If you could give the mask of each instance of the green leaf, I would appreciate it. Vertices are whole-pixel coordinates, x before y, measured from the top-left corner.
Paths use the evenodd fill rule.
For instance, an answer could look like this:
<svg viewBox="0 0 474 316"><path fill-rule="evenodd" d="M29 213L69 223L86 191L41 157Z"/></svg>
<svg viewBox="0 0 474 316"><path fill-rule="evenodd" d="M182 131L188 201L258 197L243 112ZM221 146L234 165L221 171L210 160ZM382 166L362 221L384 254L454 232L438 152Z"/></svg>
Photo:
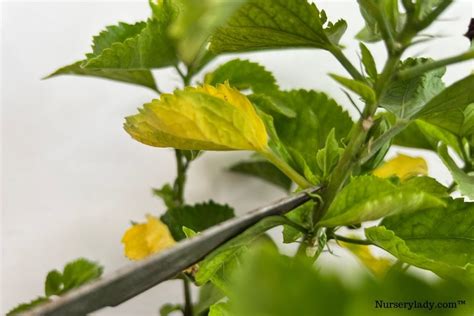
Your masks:
<svg viewBox="0 0 474 316"><path fill-rule="evenodd" d="M103 267L94 262L88 260L83 258L81 258L67 264L64 268L62 275L62 279L63 285L62 294L72 289L79 287L100 277L103 271Z"/></svg>
<svg viewBox="0 0 474 316"><path fill-rule="evenodd" d="M170 34L177 43L177 49L182 60L188 64L192 63L196 58L205 48L208 41L209 37L215 29L225 23L228 19L246 0L235 0L231 1L213 0L177 0L179 13L177 17L170 27Z"/></svg>
<svg viewBox="0 0 474 316"><path fill-rule="evenodd" d="M207 311L212 306L222 299L224 295L216 286L211 283L207 283L199 288L199 296L198 301L193 308L193 312L197 315Z"/></svg>
<svg viewBox="0 0 474 316"><path fill-rule="evenodd" d="M97 35L93 37L92 52L89 56L97 56L101 54L104 50L111 47L113 43L122 42L129 38L138 35L146 27L147 23L143 21L141 21L134 24L131 24L120 22L116 25L107 26L106 29L102 31Z"/></svg>
<svg viewBox="0 0 474 316"><path fill-rule="evenodd" d="M325 94L313 91L297 90L282 92L273 97L278 100L296 113L295 118L289 118L285 116L276 114L274 116L274 126L281 142L291 154L293 159L300 162L293 166L304 173L305 165L314 174L318 173L318 168L316 155L318 151L326 146L326 142L332 130L334 129L335 137L339 141L348 135L353 123L348 113L332 99Z"/></svg>
<svg viewBox="0 0 474 316"><path fill-rule="evenodd" d="M472 88L474 85L474 75L470 75L446 88L445 90L431 100L421 111L417 113L416 118L420 118L427 122L445 129L457 135L462 135L464 119L464 112L468 106L474 102L474 91Z"/></svg>
<svg viewBox="0 0 474 316"><path fill-rule="evenodd" d="M263 219L255 225L251 227L235 238L227 242L207 256L199 265L199 269L195 276L197 284L202 285L209 281L216 273L228 264L235 264L233 260L247 250L248 246L257 239L264 233L271 228L290 223L287 218L280 216L271 216Z"/></svg>
<svg viewBox="0 0 474 316"><path fill-rule="evenodd" d="M160 315L161 316L168 316L172 314L176 311L183 311L183 306L180 304L166 304L162 306L159 311Z"/></svg>
<svg viewBox="0 0 474 316"><path fill-rule="evenodd" d="M336 81L345 87L354 92L360 96L369 104L371 104L375 103L376 96L374 91L371 87L364 83L356 80L350 79L333 74L329 75Z"/></svg>
<svg viewBox="0 0 474 316"><path fill-rule="evenodd" d="M188 205L169 209L161 218L161 219L169 228L174 239L178 241L186 238L182 228L184 226L196 232L200 232L219 223L234 217L234 210L227 205L218 204L212 201L204 203L196 204L192 206Z"/></svg>
<svg viewBox="0 0 474 316"><path fill-rule="evenodd" d="M322 177L323 180L327 179L330 175L332 171L337 164L339 160L340 155L342 155L343 149L339 147L339 144L335 136L335 131L336 130L332 129L328 136L326 142L325 147L319 150L316 155L317 164L320 171L319 173Z"/></svg>
<svg viewBox="0 0 474 316"><path fill-rule="evenodd" d="M254 160L241 161L231 167L230 170L234 172L239 173L250 175L259 178L277 186L281 188L286 191L290 190L292 182L287 176L276 167L272 164L264 160L258 159L252 159Z"/></svg>
<svg viewBox="0 0 474 316"><path fill-rule="evenodd" d="M229 303L227 302L221 302L211 306L208 316L231 316L234 315L230 313Z"/></svg>
<svg viewBox="0 0 474 316"><path fill-rule="evenodd" d="M362 62L364 66L365 70L368 75L373 81L377 80L378 74L377 68L374 57L373 56L369 49L362 42L360 43L360 47L362 58Z"/></svg>
<svg viewBox="0 0 474 316"><path fill-rule="evenodd" d="M93 53L87 55L87 59L83 67L91 69L144 69L159 68L173 65L177 63L177 59L172 41L168 37L167 30L173 14L168 1L163 1L159 6L162 11L162 15L158 18L149 18L146 23L142 22L137 25L128 25L123 23L118 26L109 27L104 31L94 38Z"/></svg>
<svg viewBox="0 0 474 316"><path fill-rule="evenodd" d="M448 151L447 146L441 143L438 149L438 153L442 160L449 170L453 177L454 181L458 184L459 190L463 195L471 199L474 199L474 177L467 174L460 168L456 164L449 154Z"/></svg>
<svg viewBox="0 0 474 316"><path fill-rule="evenodd" d="M217 29L211 40L211 50L217 53L228 52L240 52L276 48L308 47L324 49L329 49L338 44L347 27L346 22L341 20L334 24L328 21L324 11L319 11L315 5L309 3L305 0L249 0L229 19L226 25Z"/></svg>
<svg viewBox="0 0 474 316"><path fill-rule="evenodd" d="M46 278L45 285L45 295L48 297L52 295L55 295L60 294L63 285L62 274L57 270L53 270L48 273L48 274Z"/></svg>
<svg viewBox="0 0 474 316"><path fill-rule="evenodd" d="M29 302L20 304L11 310L6 314L7 316L14 315L18 315L18 314L26 312L42 304L50 301L51 300L45 297L39 297Z"/></svg>
<svg viewBox="0 0 474 316"><path fill-rule="evenodd" d="M199 234L195 231L185 226L184 227L183 225L182 230L186 238L191 238Z"/></svg>
<svg viewBox="0 0 474 316"><path fill-rule="evenodd" d="M415 120L403 131L394 138L394 144L397 145L407 147L419 148L431 150L436 152L440 141L447 144L454 149L461 156L462 150L459 144L458 137L452 133L444 129L421 120Z"/></svg>
<svg viewBox="0 0 474 316"><path fill-rule="evenodd" d="M404 25L406 18L405 14L400 14L398 6L398 0L358 0L361 13L367 25L357 34L356 38L366 42L376 42L382 40L384 36L381 31L380 22L384 23L387 28L393 33L396 33L400 31Z"/></svg>
<svg viewBox="0 0 474 316"><path fill-rule="evenodd" d="M285 216L293 222L307 229L311 229L310 225L311 221L312 212L315 204L313 201L310 201L287 213ZM288 225L284 225L283 232L283 243L292 243L303 237L303 233L299 230L292 226Z"/></svg>
<svg viewBox="0 0 474 316"><path fill-rule="evenodd" d="M270 92L278 89L275 78L272 73L268 71L262 66L256 63L245 60L235 59L221 65L213 71L206 74L205 79L205 83L212 85L216 85L228 81L230 85L240 90L250 89L255 93L261 93Z"/></svg>
<svg viewBox="0 0 474 316"><path fill-rule="evenodd" d="M297 113L288 107L278 99L271 95L265 94L252 94L248 96L249 100L261 111L268 114L273 115L277 114L278 115L282 115L289 118L295 118Z"/></svg>
<svg viewBox="0 0 474 316"><path fill-rule="evenodd" d="M13 315L25 312L43 303L50 301L49 296L56 295L62 295L71 290L96 279L102 275L103 269L101 266L96 263L83 258L81 258L68 263L64 268L62 273L57 270L53 270L49 272L45 280L44 290L47 297L39 297L28 303L22 303L10 311L9 311L7 315Z"/></svg>
<svg viewBox="0 0 474 316"><path fill-rule="evenodd" d="M474 103L472 103L465 109L464 114L464 120L462 125L461 134L461 135L465 136L469 136L474 134Z"/></svg>
<svg viewBox="0 0 474 316"><path fill-rule="evenodd" d="M60 68L43 79L47 79L62 75L70 75L87 76L108 79L143 86L152 89L156 92L156 84L152 73L148 70L132 70L110 69L89 69L81 66L86 61L79 61L72 64Z"/></svg>
<svg viewBox="0 0 474 316"><path fill-rule="evenodd" d="M399 272L395 270L382 280L377 280L368 275L357 276L357 281L349 282L346 277L329 273L321 273L299 257L288 257L280 254L275 250L265 248L253 253L244 260L242 268L233 277L233 290L229 297L230 299L226 306L230 311L230 315L269 315L273 316L308 315L332 315L345 316L362 315L366 316L395 315L468 315L472 314L473 308L469 303L456 305L458 308L436 309L436 311L414 306L404 308L402 304L415 302L422 304L429 302L457 302L459 298L468 302L473 298L472 289L443 281L426 282L411 275ZM376 307L377 303L385 302L386 308ZM392 308L388 307L391 302Z"/></svg>
<svg viewBox="0 0 474 316"><path fill-rule="evenodd" d="M156 196L161 198L165 204L167 208L171 208L176 207L175 194L175 193L172 186L171 185L167 183L160 188L162 189L155 189L157 188L152 189L153 194Z"/></svg>
<svg viewBox="0 0 474 316"><path fill-rule="evenodd" d="M367 238L402 261L420 268L430 270L444 278L451 278L463 282L474 284L474 232L472 228L474 224L474 204L465 202L461 199L449 201L448 206L443 208L433 208L411 214L402 214L384 219L379 227L374 227L366 229Z"/></svg>
<svg viewBox="0 0 474 316"><path fill-rule="evenodd" d="M423 75L406 80L392 80L380 101L380 105L394 114L398 117L403 118L408 118L412 117L424 107L430 100L441 92L445 87L442 78L446 72L446 68L441 68L425 73ZM409 58L401 63L400 70L404 70L426 63L432 62L432 59L422 58Z"/></svg>
<svg viewBox="0 0 474 316"><path fill-rule="evenodd" d="M337 196L329 208L327 213L320 222L319 225L329 227L358 224L367 221L375 220L383 217L401 213L411 213L424 209L436 207L444 205L444 202L438 197L410 186L398 185L392 184L389 180L378 178L374 176L361 176L353 179Z"/></svg>

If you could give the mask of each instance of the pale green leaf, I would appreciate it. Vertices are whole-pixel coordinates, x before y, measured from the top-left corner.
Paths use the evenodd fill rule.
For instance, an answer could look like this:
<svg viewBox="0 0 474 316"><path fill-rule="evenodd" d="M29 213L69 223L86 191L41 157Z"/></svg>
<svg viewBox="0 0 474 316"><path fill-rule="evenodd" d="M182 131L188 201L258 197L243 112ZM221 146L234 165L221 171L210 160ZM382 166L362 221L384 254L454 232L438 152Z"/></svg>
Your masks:
<svg viewBox="0 0 474 316"><path fill-rule="evenodd" d="M268 114L273 115L277 114L278 115L282 115L289 118L296 118L296 112L290 108L285 105L282 101L272 95L274 94L268 95L270 94L252 94L248 96L249 100L261 111Z"/></svg>
<svg viewBox="0 0 474 316"><path fill-rule="evenodd" d="M356 80L350 79L333 74L329 75L336 81L345 87L362 97L368 104L372 104L375 102L376 96L374 91L371 87L364 83Z"/></svg>
<svg viewBox="0 0 474 316"><path fill-rule="evenodd" d="M441 144L438 148L438 153L442 160L449 170L453 177L454 181L458 184L459 190L462 194L471 199L474 199L474 176L466 174L461 168L459 168L451 157L448 152L447 145Z"/></svg>
<svg viewBox="0 0 474 316"><path fill-rule="evenodd" d="M326 14L318 9L315 4L311 4L304 0L249 0L234 14L224 26L218 29L211 39L211 50L218 53L227 52L238 52L277 48L290 48L309 47L325 49L331 49L334 45L338 45L340 39L347 27L345 21L341 20L334 24L327 21Z"/></svg>
<svg viewBox="0 0 474 316"><path fill-rule="evenodd" d="M248 0L235 0L231 1L223 0L179 0L174 2L176 2L179 13L170 28L170 34L177 43L177 49L182 60L190 65L196 58L206 47L209 37L215 29L225 23L230 16L243 4Z"/></svg>
<svg viewBox="0 0 474 316"><path fill-rule="evenodd" d="M82 67L85 61L79 61L72 64L60 68L43 79L47 79L62 75L70 75L87 76L108 79L143 86L152 89L156 91L156 85L155 80L152 74L149 70L134 70L112 69L90 69Z"/></svg>
<svg viewBox="0 0 474 316"><path fill-rule="evenodd" d="M39 297L27 303L22 303L15 307L6 314L8 316L14 315L18 315L28 311L42 304L50 301L51 300L46 297Z"/></svg>
<svg viewBox="0 0 474 316"><path fill-rule="evenodd" d="M360 43L360 47L362 58L362 62L364 66L366 72L373 81L377 80L378 74L377 67L373 56L369 49L362 42Z"/></svg>
<svg viewBox="0 0 474 316"><path fill-rule="evenodd" d="M286 224L290 221L286 218L281 216L272 216L263 219L258 223L245 231L240 235L229 241L207 256L199 265L199 269L195 276L196 282L200 285L202 285L209 281L222 267L230 263L243 252L246 251L249 245L260 237L264 233L268 230L274 227Z"/></svg>
<svg viewBox="0 0 474 316"><path fill-rule="evenodd" d="M159 311L160 315L161 316L169 316L173 314L174 312L179 311L183 312L183 306L180 304L166 304L162 306Z"/></svg>
<svg viewBox="0 0 474 316"><path fill-rule="evenodd" d="M205 284L199 288L199 293L198 302L194 306L193 311L197 316L201 313L205 312L211 308L212 311L212 306L221 300L225 296L216 286L209 282Z"/></svg>
<svg viewBox="0 0 474 316"><path fill-rule="evenodd" d="M187 205L168 209L166 213L160 218L168 227L174 239L178 241L187 237L183 231L183 226L196 232L201 232L219 223L234 217L234 210L227 205L218 204L210 200L209 202L192 205Z"/></svg>
<svg viewBox="0 0 474 316"><path fill-rule="evenodd" d="M369 275L359 275L349 282L346 276L320 272L299 257L290 257L281 255L275 250L263 248L251 253L243 262L242 268L233 277L232 292L229 296L230 300L226 305L230 311L230 315L239 316L297 316L322 315L353 316L357 315L370 316L406 316L435 314L440 316L453 315L472 315L473 307L468 303L472 297L472 289L466 288L450 282L436 281L428 283L413 276L396 271L391 272L384 278L378 281ZM436 309L436 312L414 307L410 308L376 308L376 303L394 304L436 302L457 302L459 296L466 300L466 304L458 304L456 308Z"/></svg>
<svg viewBox="0 0 474 316"><path fill-rule="evenodd" d="M413 116L425 106L430 100L441 92L445 87L442 78L446 72L446 68L440 68L435 70L425 73L420 76L405 80L393 80L388 86L385 93L380 101L380 105L394 114L398 117L403 118L409 118ZM415 66L433 61L425 58L409 58L401 63L400 70L408 69Z"/></svg>
<svg viewBox="0 0 474 316"><path fill-rule="evenodd" d="M380 227L373 227L365 230L367 238L402 261L420 268L430 270L444 278L451 278L463 282L474 284L474 232L472 228L474 224L474 204L465 202L461 199L450 200L448 206L443 208L433 208L411 214L403 214L387 218L383 220Z"/></svg>
<svg viewBox="0 0 474 316"><path fill-rule="evenodd" d="M406 187L402 184L397 186L388 180L379 178L374 176L361 176L353 179L337 196L329 208L327 213L319 223L319 225L330 227L357 224L400 213L411 213L421 210L434 207L443 206L444 202L438 197L434 195L411 186Z"/></svg>
<svg viewBox="0 0 474 316"><path fill-rule="evenodd" d="M272 164L264 160L260 159L252 159L254 160L241 161L231 167L230 170L238 173L250 175L259 178L275 185L282 188L283 190L287 191L291 188L292 182L288 177Z"/></svg>
<svg viewBox="0 0 474 316"><path fill-rule="evenodd" d="M230 310L227 302L221 302L211 306L210 309L208 316L231 316L234 315L230 313Z"/></svg>
<svg viewBox="0 0 474 316"><path fill-rule="evenodd" d="M416 117L435 125L443 128L457 135L461 135L464 121L464 112L468 106L474 102L474 89L471 88L474 86L474 75L470 75L446 88L445 90L431 100L421 111L417 113Z"/></svg>
<svg viewBox="0 0 474 316"><path fill-rule="evenodd" d="M275 78L272 73L267 70L262 66L256 63L245 60L236 59L221 65L213 71L206 74L205 79L205 83L212 85L216 85L228 81L230 85L240 90L250 89L255 93L261 93L270 92L278 89Z"/></svg>
<svg viewBox="0 0 474 316"><path fill-rule="evenodd" d="M183 225L182 230L185 236L185 238L192 238L197 235L198 235L198 232L194 231L194 230L189 228L185 226L184 227Z"/></svg>
<svg viewBox="0 0 474 316"><path fill-rule="evenodd" d="M444 129L421 120L415 120L404 130L394 138L394 145L432 150L433 151L437 151L437 146L440 141L447 144L454 149L457 153L461 154L461 148L459 144L458 137L452 133Z"/></svg>
<svg viewBox="0 0 474 316"><path fill-rule="evenodd" d="M403 14L400 14L398 6L398 0L358 0L361 13L365 21L366 25L356 36L357 39L367 42L376 42L381 40L384 38L384 34L382 33L380 23L384 23L386 28L394 34L401 31L407 17Z"/></svg>
<svg viewBox="0 0 474 316"><path fill-rule="evenodd" d="M339 144L336 138L334 128L329 134L326 142L325 147L319 150L316 155L316 159L319 171L319 175L324 179L327 179L338 162L341 155L342 155L343 149L339 147Z"/></svg>

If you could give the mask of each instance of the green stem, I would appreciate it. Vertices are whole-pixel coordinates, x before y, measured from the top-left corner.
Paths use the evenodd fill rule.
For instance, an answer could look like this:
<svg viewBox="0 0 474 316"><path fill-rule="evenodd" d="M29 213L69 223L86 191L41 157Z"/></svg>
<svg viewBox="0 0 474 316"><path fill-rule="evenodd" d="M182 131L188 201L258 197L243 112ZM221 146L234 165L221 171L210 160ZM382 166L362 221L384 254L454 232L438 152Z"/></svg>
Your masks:
<svg viewBox="0 0 474 316"><path fill-rule="evenodd" d="M355 80L364 81L365 81L365 77L358 71L344 54L341 48L337 46L332 46L329 50L332 54L348 72Z"/></svg>
<svg viewBox="0 0 474 316"><path fill-rule="evenodd" d="M387 131L373 142L371 144L367 144L364 148L362 152L360 160L360 164L363 164L372 158L372 156L380 150L383 146L407 127L410 122L403 120L396 123Z"/></svg>
<svg viewBox="0 0 474 316"><path fill-rule="evenodd" d="M279 169L288 177L300 187L300 188L305 189L312 187L313 185L309 182L283 160L275 154L270 150L259 153Z"/></svg>
<svg viewBox="0 0 474 316"><path fill-rule="evenodd" d="M189 164L183 154L181 150L175 148L175 152L177 171L177 175L173 186L174 192L174 198L176 206L180 206L184 204L184 190L186 179L186 174Z"/></svg>
<svg viewBox="0 0 474 316"><path fill-rule="evenodd" d="M328 239L333 239L337 241L340 241L353 244L362 245L372 245L374 244L370 241L369 240L355 239L350 238L334 234L330 236L328 236Z"/></svg>
<svg viewBox="0 0 474 316"><path fill-rule="evenodd" d="M313 223L316 225L325 214L337 194L342 188L351 174L354 168L359 162L360 155L365 145L368 133L371 127L372 119L378 107L378 102L371 104L366 104L363 114L351 132L349 142L339 161L334 170L326 189L322 195L324 203L321 208L313 213ZM374 88L378 99L384 94L387 88L388 84L392 79L396 68L399 62L403 49L393 54L390 54L387 62Z"/></svg>
<svg viewBox="0 0 474 316"><path fill-rule="evenodd" d="M183 286L184 290L185 304L184 308L183 313L184 316L193 316L193 306L192 301L190 284L189 280L185 277L184 279L183 277Z"/></svg>
<svg viewBox="0 0 474 316"><path fill-rule="evenodd" d="M432 70L449 65L474 59L474 50L470 50L467 52L451 57L435 61L422 64L408 69L400 72L396 76L396 78L402 80L407 80L421 75Z"/></svg>

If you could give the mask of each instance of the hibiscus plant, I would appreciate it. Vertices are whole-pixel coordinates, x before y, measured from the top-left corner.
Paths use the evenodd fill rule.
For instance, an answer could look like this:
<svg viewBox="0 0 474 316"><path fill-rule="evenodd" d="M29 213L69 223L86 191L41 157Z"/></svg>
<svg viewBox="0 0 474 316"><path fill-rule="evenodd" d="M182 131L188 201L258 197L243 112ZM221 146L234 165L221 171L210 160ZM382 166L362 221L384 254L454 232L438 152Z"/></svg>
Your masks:
<svg viewBox="0 0 474 316"><path fill-rule="evenodd" d="M152 12L147 20L131 24L121 22L108 27L93 38L92 51L82 60L59 69L48 77L70 75L92 76L134 84L156 91L157 97L125 119L124 130L135 140L149 146L174 149L176 157L177 175L175 181L152 191L166 204L166 211L146 216L144 223L133 223L123 236L125 255L132 260L142 260L235 216L232 207L211 201L189 205L184 196L187 173L193 162L209 151L252 151L250 158L230 167L232 171L259 178L289 193L317 186L322 187L308 202L281 217L265 218L247 231L226 243L195 265L175 277L183 280L185 297L182 304L161 306L161 315L330 315L403 314L409 308L386 305L385 301L416 302L456 302L456 308L433 307L437 314L471 315L474 306L471 291L474 286L474 205L470 200L474 199L474 77L470 69L465 77L448 86L442 81L447 66L474 58L474 46L466 41L466 50L440 60L406 56L406 50L415 45L429 45L431 37L423 33L452 4L453 0L357 0L365 26L358 34L360 60L356 65L347 58L341 40L348 26L344 20L332 20L314 3L303 0L154 0L149 3ZM352 117L330 96L319 90L282 90L272 73L259 64L239 58L210 68L209 63L221 54L291 48L319 49L331 54L347 72L329 75L347 94L347 105L358 108L358 117ZM47 275L44 295L11 311L15 315L102 276L102 268L91 260L79 259L66 265L63 271L53 270ZM323 251L332 253L335 247L343 247L353 254L368 270L355 285L321 269L318 259ZM388 161L384 158L392 145L428 150L438 155L452 175L452 185L446 187L428 175L427 164L422 158L400 155ZM157 87L151 69L172 67L182 79L182 88L164 92ZM275 243L265 232L283 224L283 243L296 243L294 256L281 256ZM384 44L388 56L379 68L369 47L376 41ZM431 271L435 277L427 283L411 272L416 268ZM199 300L191 296L194 286L199 286ZM472 23L466 37L472 42L474 29ZM371 253L376 248L384 249L385 255Z"/></svg>

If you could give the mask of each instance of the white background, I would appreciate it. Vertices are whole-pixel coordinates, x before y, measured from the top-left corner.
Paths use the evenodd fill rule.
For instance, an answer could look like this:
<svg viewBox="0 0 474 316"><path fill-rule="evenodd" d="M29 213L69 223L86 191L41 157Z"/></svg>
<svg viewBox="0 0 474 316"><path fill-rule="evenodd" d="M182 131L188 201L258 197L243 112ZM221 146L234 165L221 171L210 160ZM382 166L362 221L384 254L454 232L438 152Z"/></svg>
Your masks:
<svg viewBox="0 0 474 316"><path fill-rule="evenodd" d="M144 19L150 14L146 1L122 2L2 2L1 84L2 92L2 183L2 313L19 303L42 294L44 277L51 268L61 268L66 261L82 256L101 262L108 273L126 264L120 240L131 220L142 221L145 213L161 214L164 209L162 202L151 195L150 187L159 187L174 178L174 157L171 150L148 147L132 140L122 129L123 117L136 113L135 109L156 96L151 90L110 81L81 77L62 77L45 81L39 79L61 66L79 60L89 49L92 37L106 26L120 21L131 22ZM207 153L192 166L185 196L190 203L211 199L234 206L239 214L283 196L283 192L258 180L229 173L225 168L248 153ZM284 51L248 54L243 57L263 64L274 73L283 89L304 88L326 91L342 104L347 105L347 100L337 85L325 76L329 72L346 73L326 52L315 50ZM472 15L472 0L456 2L437 25L424 33L441 36L427 45L414 47L409 53L440 58L467 50L468 40L462 36ZM158 286L113 310L96 313L102 315L157 315L158 307L164 303L182 301L180 283L170 282ZM329 18L342 17L348 21L349 29L342 41L351 59L357 64L357 45L352 36L363 26L355 1L319 1L320 7L327 10ZM428 159L431 174L447 185L451 180L445 169L433 154L421 151L416 153ZM155 71L160 89L170 91L179 86L179 78L170 70ZM473 67L467 63L450 68L445 78L448 83L469 74ZM357 268L357 263L325 255L323 261ZM371 45L379 62L383 62L384 54L381 45ZM224 56L217 61L229 60L232 56ZM216 67L216 62L207 69ZM346 274L352 270L344 268Z"/></svg>

